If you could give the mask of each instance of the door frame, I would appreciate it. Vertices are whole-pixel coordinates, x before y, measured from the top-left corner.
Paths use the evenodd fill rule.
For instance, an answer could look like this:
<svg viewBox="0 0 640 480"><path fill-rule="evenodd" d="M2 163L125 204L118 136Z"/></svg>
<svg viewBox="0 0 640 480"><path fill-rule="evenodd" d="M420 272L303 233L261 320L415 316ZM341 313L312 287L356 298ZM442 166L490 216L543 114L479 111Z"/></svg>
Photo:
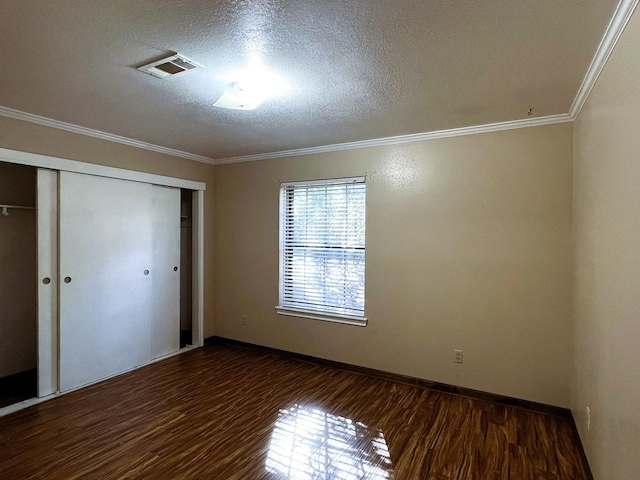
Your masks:
<svg viewBox="0 0 640 480"><path fill-rule="evenodd" d="M41 197L56 201L55 208L45 211L40 204L36 215L47 215L46 230L38 233L38 242L48 241L50 257L46 260L57 270L57 171L63 171L86 174L192 190L192 253L193 280L192 296L193 312L192 319L192 347L201 347L204 343L204 195L206 184L201 182L105 166L26 152L0 148L0 161L30 166L51 171L42 187L45 191ZM59 391L59 349L57 305L57 287L54 293L47 294L42 298L38 295L38 397L48 396ZM58 271L46 273L38 271L38 287L42 279L40 274L56 279ZM55 185L51 182L55 177ZM45 314L46 308L50 311Z"/></svg>

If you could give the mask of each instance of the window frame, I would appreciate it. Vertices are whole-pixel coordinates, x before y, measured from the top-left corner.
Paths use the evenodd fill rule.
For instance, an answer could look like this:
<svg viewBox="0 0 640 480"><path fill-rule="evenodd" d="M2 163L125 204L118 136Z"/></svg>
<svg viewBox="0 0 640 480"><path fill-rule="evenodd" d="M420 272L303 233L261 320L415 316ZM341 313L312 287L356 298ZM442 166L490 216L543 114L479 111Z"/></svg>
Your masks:
<svg viewBox="0 0 640 480"><path fill-rule="evenodd" d="M284 254L285 238L286 208L288 203L285 192L288 187L306 187L354 184L358 183L365 184L365 202L364 213L366 226L366 177L362 176L304 181L281 182L279 194L280 201L279 216L279 302L275 309L279 315L291 316L364 327L369 323L365 313L366 301L366 232L365 236L363 285L365 287L362 316L336 313L327 311L301 308L297 306L290 306L283 302L283 294L285 282L285 259Z"/></svg>

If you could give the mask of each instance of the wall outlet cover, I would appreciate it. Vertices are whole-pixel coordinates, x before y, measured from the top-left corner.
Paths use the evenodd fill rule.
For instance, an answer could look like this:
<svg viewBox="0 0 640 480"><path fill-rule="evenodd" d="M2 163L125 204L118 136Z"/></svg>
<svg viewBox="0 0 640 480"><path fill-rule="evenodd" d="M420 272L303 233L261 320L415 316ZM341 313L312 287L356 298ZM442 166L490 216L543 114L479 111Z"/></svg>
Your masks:
<svg viewBox="0 0 640 480"><path fill-rule="evenodd" d="M454 349L454 362L462 364L463 362L463 350L456 349L455 351Z"/></svg>

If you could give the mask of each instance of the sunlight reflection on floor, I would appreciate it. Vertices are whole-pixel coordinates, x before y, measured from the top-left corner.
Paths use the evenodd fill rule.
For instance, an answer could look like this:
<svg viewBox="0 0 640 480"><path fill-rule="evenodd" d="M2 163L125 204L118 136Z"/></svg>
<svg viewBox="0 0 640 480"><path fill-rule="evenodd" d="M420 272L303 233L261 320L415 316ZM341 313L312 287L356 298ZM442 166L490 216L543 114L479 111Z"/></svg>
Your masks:
<svg viewBox="0 0 640 480"><path fill-rule="evenodd" d="M343 417L332 415L314 407L299 405L286 409L280 410L272 435L266 465L267 472L292 480L358 480L363 479L380 480L393 478L392 462L382 430L371 431L362 423Z"/></svg>

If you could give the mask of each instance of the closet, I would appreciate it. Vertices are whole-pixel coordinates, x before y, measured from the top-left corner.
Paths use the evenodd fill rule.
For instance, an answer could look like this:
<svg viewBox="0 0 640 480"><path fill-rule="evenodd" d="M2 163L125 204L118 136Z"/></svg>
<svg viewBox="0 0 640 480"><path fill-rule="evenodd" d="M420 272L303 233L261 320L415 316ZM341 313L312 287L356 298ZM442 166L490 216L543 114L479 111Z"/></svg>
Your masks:
<svg viewBox="0 0 640 480"><path fill-rule="evenodd" d="M180 291L180 190L175 188L69 172L59 172L59 269L62 280L59 284L60 318L60 391L66 391L144 364L155 358L178 351L180 335L179 313Z"/></svg>
<svg viewBox="0 0 640 480"><path fill-rule="evenodd" d="M36 347L37 343L36 322L36 216L35 212L36 192L36 169L31 167L0 162L0 407L36 396Z"/></svg>
<svg viewBox="0 0 640 480"><path fill-rule="evenodd" d="M37 396L44 397L56 392L66 392L132 369L181 350L182 330L191 329L189 345L202 346L203 214L204 184L195 182L0 149L0 158L29 165L2 164L12 169L29 171L31 176L30 200L0 197L0 203L18 200L30 209L31 241L17 241L24 250L30 250L30 263L22 261L22 295L27 297L23 317L28 317L29 328L20 334L26 339L21 369L37 370ZM0 296L14 296L18 285L14 280L0 284ZM189 235L190 246L181 245L185 236L181 224L186 217L193 221ZM0 172L0 194L9 192L7 177ZM8 336L2 334L2 355L7 356ZM7 229L0 222L0 239L4 248ZM189 308L190 325L182 312L188 302ZM181 271L186 266L191 274L187 279ZM3 320L10 310L1 308ZM5 265L1 265L0 276L5 272ZM29 233L22 224L22 235Z"/></svg>

